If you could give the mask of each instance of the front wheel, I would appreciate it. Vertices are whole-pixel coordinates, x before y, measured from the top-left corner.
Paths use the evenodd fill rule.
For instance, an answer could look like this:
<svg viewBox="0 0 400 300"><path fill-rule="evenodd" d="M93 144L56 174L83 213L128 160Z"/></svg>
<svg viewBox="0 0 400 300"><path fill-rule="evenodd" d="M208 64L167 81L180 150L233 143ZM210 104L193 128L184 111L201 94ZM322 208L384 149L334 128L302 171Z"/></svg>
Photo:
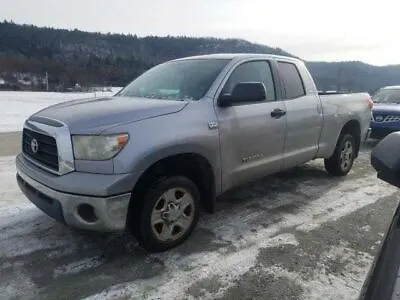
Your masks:
<svg viewBox="0 0 400 300"><path fill-rule="evenodd" d="M356 148L355 141L354 137L350 134L341 134L333 154L329 159L325 159L325 168L330 175L339 176L344 176L348 174L351 169L353 165L356 154Z"/></svg>
<svg viewBox="0 0 400 300"><path fill-rule="evenodd" d="M159 180L149 189L144 198L144 201L140 215L140 226L137 237L142 247L151 252L158 252L165 251L178 245L185 241L194 229L199 217L199 212L200 194L195 184L186 177L175 176Z"/></svg>

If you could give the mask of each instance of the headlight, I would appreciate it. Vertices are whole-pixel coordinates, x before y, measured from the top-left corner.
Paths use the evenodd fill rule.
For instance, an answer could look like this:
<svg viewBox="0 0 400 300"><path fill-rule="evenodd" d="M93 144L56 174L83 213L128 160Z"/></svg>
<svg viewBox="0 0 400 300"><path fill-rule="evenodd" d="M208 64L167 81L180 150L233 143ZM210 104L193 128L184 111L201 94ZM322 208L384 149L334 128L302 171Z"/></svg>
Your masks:
<svg viewBox="0 0 400 300"><path fill-rule="evenodd" d="M72 141L75 159L80 160L105 160L110 159L116 155L127 143L129 138L128 134L120 134L116 135L72 135Z"/></svg>

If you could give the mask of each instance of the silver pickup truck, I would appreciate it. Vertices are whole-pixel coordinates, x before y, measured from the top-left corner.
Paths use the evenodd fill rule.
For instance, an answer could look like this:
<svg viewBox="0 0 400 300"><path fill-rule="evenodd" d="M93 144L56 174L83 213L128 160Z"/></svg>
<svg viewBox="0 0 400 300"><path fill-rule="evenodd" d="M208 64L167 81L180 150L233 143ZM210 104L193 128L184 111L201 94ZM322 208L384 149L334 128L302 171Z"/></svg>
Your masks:
<svg viewBox="0 0 400 300"><path fill-rule="evenodd" d="M372 103L368 94L319 95L312 78L303 63L297 59L268 55L236 54L220 54L185 58L158 65L137 78L113 97L66 102L49 107L31 116L24 124L21 153L16 158L17 180L22 191L38 207L50 216L67 225L97 231L128 231L136 237L144 248L150 251L164 251L181 243L191 234L198 220L201 208L209 212L214 210L217 196L238 185L320 158L325 159L326 170L332 175L343 176L349 172L360 148L360 144L368 133Z"/></svg>

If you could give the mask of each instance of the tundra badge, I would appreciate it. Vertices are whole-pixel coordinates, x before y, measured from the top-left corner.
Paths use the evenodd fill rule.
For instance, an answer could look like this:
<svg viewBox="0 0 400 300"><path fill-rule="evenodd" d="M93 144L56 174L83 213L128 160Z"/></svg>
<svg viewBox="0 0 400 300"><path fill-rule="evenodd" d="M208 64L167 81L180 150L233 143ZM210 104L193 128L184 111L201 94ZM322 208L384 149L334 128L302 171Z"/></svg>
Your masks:
<svg viewBox="0 0 400 300"><path fill-rule="evenodd" d="M217 129L218 127L218 123L214 121L209 121L208 123L208 127L210 130Z"/></svg>

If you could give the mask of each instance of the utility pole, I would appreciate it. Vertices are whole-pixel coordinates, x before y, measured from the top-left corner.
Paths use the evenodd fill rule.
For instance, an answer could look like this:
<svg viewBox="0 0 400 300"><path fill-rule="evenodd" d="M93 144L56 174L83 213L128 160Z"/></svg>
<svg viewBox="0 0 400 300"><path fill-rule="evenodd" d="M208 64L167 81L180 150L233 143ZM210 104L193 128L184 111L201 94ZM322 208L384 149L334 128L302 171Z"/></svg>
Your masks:
<svg viewBox="0 0 400 300"><path fill-rule="evenodd" d="M49 91L49 86L48 77L48 73L46 70L46 78L45 76L46 80L45 78L46 82L46 91Z"/></svg>

